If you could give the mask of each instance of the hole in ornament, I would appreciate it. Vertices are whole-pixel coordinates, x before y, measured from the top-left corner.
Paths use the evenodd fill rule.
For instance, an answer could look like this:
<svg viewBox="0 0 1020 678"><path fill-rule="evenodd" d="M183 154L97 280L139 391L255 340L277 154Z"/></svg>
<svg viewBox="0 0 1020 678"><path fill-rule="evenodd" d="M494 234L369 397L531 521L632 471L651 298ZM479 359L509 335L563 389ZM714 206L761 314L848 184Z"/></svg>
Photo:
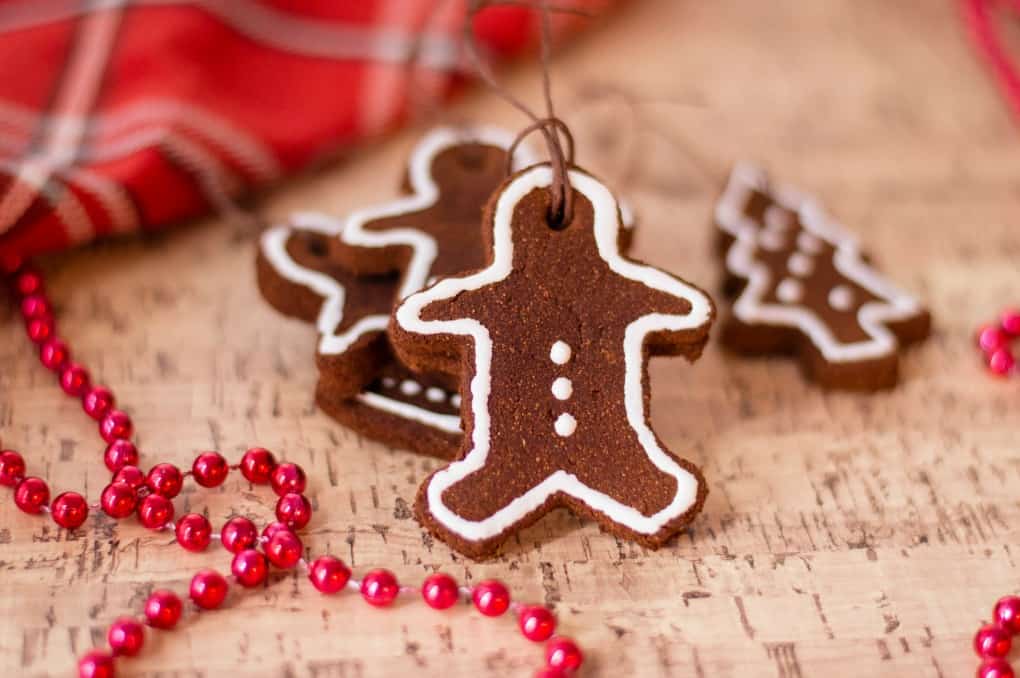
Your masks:
<svg viewBox="0 0 1020 678"><path fill-rule="evenodd" d="M313 256L320 258L325 257L328 253L328 246L324 239L320 236L312 234L305 234L305 242L309 252Z"/></svg>
<svg viewBox="0 0 1020 678"><path fill-rule="evenodd" d="M484 166L485 155L480 147L471 147L465 149L459 155L459 160L463 169L471 171L478 171Z"/></svg>
<svg viewBox="0 0 1020 678"><path fill-rule="evenodd" d="M566 229L569 225L565 220L565 209L555 210L550 206L546 215L546 220L549 227L553 230L559 231Z"/></svg>

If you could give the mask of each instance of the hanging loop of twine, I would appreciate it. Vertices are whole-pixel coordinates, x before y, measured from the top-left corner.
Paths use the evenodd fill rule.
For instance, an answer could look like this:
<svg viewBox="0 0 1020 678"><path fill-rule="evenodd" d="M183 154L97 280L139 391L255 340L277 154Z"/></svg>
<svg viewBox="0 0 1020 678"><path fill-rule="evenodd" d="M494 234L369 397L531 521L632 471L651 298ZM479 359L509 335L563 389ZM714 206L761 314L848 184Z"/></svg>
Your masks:
<svg viewBox="0 0 1020 678"><path fill-rule="evenodd" d="M541 57L543 96L546 110L544 116L538 115L527 105L498 82L487 62L480 57L472 28L473 19L480 11L489 6L502 4L535 6L527 3L514 2L510 0L471 0L464 26L464 43L466 52L480 78L497 94L529 118L533 122L517 136L508 152L507 169L508 174L512 171L513 153L522 140L535 131L540 131L545 139L553 172L553 180L550 186L551 201L549 215L550 226L559 229L569 225L573 217L573 192L570 186L568 171L574 160L574 140L568 126L554 114L549 67L551 44L550 6L548 0L538 0L541 13ZM561 137L566 140L567 148L565 153Z"/></svg>

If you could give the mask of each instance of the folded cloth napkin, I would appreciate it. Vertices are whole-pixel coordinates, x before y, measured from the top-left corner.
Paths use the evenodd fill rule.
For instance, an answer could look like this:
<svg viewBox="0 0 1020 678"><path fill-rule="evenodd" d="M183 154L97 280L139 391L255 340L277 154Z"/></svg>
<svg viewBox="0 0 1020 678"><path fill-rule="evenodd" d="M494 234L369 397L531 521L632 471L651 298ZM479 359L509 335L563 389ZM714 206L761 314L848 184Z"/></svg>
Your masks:
<svg viewBox="0 0 1020 678"><path fill-rule="evenodd" d="M235 196L259 188L352 144L397 128L415 106L445 100L464 80L465 62L462 40L467 0L29 0L0 4L0 256L8 261L69 247L113 234L160 228L217 209L229 209ZM489 58L509 58L535 46L541 30L535 10L519 5L493 6L475 16L478 50ZM553 27L558 35L582 23L574 14L553 12ZM565 5L593 13L605 8L608 0L573 0Z"/></svg>

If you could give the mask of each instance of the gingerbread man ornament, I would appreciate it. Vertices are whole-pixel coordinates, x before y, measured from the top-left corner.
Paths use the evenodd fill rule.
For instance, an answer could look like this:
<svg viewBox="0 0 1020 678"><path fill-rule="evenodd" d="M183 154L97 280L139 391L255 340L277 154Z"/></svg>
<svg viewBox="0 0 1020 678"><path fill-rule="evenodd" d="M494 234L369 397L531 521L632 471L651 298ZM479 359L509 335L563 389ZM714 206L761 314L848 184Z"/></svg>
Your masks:
<svg viewBox="0 0 1020 678"><path fill-rule="evenodd" d="M898 289L865 260L855 239L829 218L817 202L791 189L771 186L762 170L743 164L735 168L715 211L727 291L736 299L722 329L723 342L732 349L749 354L797 353L808 375L826 387L865 390L892 387L897 381L899 352L904 345L922 340L930 332L930 316L914 298Z"/></svg>
<svg viewBox="0 0 1020 678"><path fill-rule="evenodd" d="M650 427L647 361L654 354L682 355L693 362L701 353L715 311L709 297L698 288L660 270L625 258L620 252L621 210L609 189L577 167L568 171L574 206L572 222L556 230L548 222L553 169L544 163L517 173L493 194L486 209L483 229L489 251L488 266L476 272L446 279L408 298L395 310L389 337L399 357L413 369L460 374L465 441L459 460L431 475L419 491L415 511L425 526L457 549L475 558L490 555L507 536L560 505L597 520L606 530L655 548L691 521L704 501L707 489L697 468L666 451Z"/></svg>

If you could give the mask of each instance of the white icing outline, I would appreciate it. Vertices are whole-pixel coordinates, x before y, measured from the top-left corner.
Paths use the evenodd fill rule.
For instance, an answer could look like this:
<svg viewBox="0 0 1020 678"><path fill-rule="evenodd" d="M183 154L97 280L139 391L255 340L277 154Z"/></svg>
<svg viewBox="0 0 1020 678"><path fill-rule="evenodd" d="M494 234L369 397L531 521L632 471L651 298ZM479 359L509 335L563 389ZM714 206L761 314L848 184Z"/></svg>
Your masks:
<svg viewBox="0 0 1020 678"><path fill-rule="evenodd" d="M433 474L425 493L431 515L446 529L471 542L499 536L558 492L570 495L619 524L641 534L653 534L689 510L698 499L698 480L661 449L646 420L643 385L645 337L654 332L686 330L703 326L711 320L712 303L704 293L659 270L621 257L616 238L621 227L616 200L608 189L591 176L573 169L569 176L571 186L590 201L595 211L593 228L599 255L615 273L688 301L692 308L686 316L652 313L636 319L627 326L622 347L625 359L624 403L629 423L652 464L677 479L676 493L669 505L650 517L584 484L574 475L560 469L489 517L476 521L463 519L443 503L442 494L446 489L484 466L489 452L490 438L489 401L491 382L492 340L486 327L472 318L424 321L420 316L427 304L506 279L512 273L513 245L511 222L515 205L533 190L551 186L553 172L547 164L526 169L507 185L498 199L493 216L494 242L492 263L486 268L471 275L443 279L432 287L407 297L394 313L397 323L406 331L428 335L449 334L470 336L473 340L475 374L469 386L473 424L470 447L464 458Z"/></svg>
<svg viewBox="0 0 1020 678"><path fill-rule="evenodd" d="M740 321L749 324L761 323L794 327L806 334L828 362L853 362L883 357L894 353L900 345L895 335L885 326L885 322L905 320L921 311L917 300L901 291L863 261L857 240L830 218L815 200L791 188L770 186L762 169L746 164L738 164L733 169L726 189L716 206L715 217L719 227L735 239L726 256L725 262L728 272L747 279L748 283L733 305L733 312ZM776 203L797 213L803 230L832 246L834 266L839 273L886 301L870 301L859 308L857 321L870 338L850 343L839 341L813 311L802 307L792 307L764 302L763 297L771 285L768 267L755 261L753 256L758 240L759 225L742 211L750 194L756 190L768 193Z"/></svg>

